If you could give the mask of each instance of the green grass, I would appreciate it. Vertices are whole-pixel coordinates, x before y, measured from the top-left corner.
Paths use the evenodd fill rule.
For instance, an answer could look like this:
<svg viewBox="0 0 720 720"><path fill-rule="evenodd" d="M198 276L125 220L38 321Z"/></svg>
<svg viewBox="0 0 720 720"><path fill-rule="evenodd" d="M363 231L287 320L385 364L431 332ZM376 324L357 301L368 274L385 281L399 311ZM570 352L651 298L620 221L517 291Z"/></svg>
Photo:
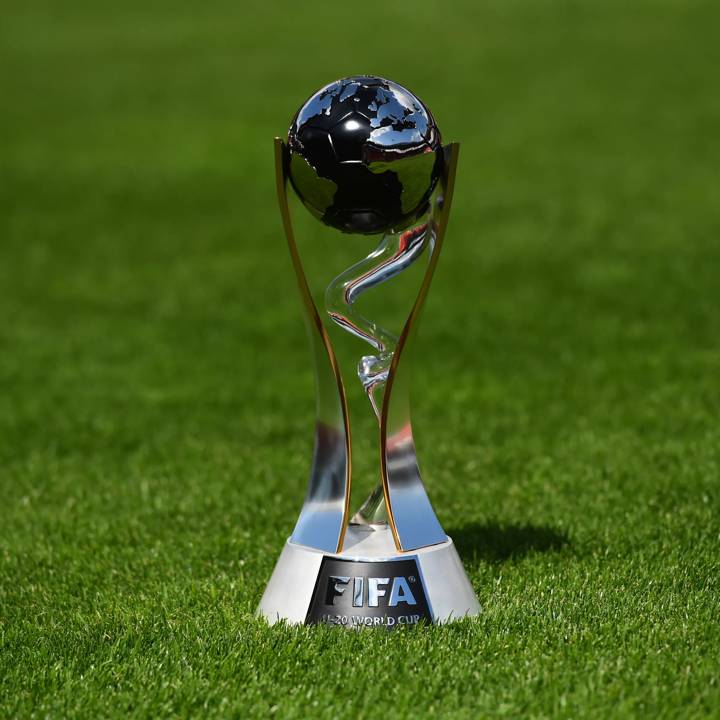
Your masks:
<svg viewBox="0 0 720 720"><path fill-rule="evenodd" d="M10 0L0 25L0 717L449 717L720 717L719 539L720 401L720 129L718 5L710 2L496 2L336 3L58 3ZM373 71L407 84L432 106L445 137L463 145L452 223L423 321L414 387L414 415L426 484L445 529L454 536L485 612L478 620L393 634L267 626L252 615L302 501L310 457L314 401L309 355L274 196L271 140L311 90L338 76Z"/></svg>

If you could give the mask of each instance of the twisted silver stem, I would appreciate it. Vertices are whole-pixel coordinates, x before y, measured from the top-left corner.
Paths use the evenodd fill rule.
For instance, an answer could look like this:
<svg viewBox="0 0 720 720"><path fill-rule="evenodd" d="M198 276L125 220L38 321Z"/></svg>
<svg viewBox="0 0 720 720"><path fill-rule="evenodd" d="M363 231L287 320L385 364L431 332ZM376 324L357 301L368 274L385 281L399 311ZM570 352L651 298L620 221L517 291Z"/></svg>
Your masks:
<svg viewBox="0 0 720 720"><path fill-rule="evenodd" d="M326 310L332 321L349 333L365 341L375 349L376 353L362 356L358 364L357 373L379 423L384 389L398 340L395 335L358 312L354 304L363 293L398 275L421 256L427 244L430 224L424 223L402 233L384 235L376 249L369 255L340 274L328 285L325 295ZM355 517L355 521L366 522L377 519L382 510L382 486L378 485Z"/></svg>

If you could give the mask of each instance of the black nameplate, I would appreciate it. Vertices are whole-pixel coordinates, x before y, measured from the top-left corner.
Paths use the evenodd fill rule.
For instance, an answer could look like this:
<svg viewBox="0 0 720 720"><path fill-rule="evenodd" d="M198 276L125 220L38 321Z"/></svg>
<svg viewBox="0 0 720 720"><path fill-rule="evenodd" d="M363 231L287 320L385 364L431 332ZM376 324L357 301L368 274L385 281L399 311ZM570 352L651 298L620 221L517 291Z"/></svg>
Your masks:
<svg viewBox="0 0 720 720"><path fill-rule="evenodd" d="M371 626L391 628L416 624L421 621L432 623L432 619L416 559L404 559L378 562L346 560L325 556L322 561L318 577L306 619L306 624L324 624L350 627Z"/></svg>

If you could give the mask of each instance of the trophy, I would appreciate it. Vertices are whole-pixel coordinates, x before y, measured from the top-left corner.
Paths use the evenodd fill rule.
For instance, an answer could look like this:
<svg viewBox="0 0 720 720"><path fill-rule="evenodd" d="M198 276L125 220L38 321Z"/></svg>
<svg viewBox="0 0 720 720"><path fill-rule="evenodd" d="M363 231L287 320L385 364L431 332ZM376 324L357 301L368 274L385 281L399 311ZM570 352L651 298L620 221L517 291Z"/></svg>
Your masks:
<svg viewBox="0 0 720 720"><path fill-rule="evenodd" d="M430 111L415 95L397 83L371 75L341 79L317 91L303 104L292 121L287 140L275 139L276 184L283 224L308 323L315 366L317 411L314 451L307 494L294 529L281 554L257 611L270 622L386 627L445 622L480 613L480 606L451 539L444 533L428 497L420 475L410 417L408 361L419 318L440 253L450 211L459 146L454 143L442 147L440 132ZM376 236L371 252L338 274L325 277L324 308L319 309L308 281L290 217L288 182L307 209L324 224L353 237L338 236L337 241L356 248ZM363 411L374 415L373 440L378 452L377 485L357 511L351 514L352 450L348 389L362 395ZM402 324L395 333L358 310L358 298L379 292L380 287L412 269L419 268L418 282L408 300ZM358 347L351 367L342 367L331 338L332 332Z"/></svg>

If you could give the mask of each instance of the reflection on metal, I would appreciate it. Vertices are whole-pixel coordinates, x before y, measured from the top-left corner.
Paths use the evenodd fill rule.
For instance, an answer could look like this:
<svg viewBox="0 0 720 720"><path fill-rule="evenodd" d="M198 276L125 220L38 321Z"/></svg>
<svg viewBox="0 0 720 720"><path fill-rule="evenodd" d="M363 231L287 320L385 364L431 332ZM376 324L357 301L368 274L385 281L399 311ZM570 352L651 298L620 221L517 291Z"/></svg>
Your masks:
<svg viewBox="0 0 720 720"><path fill-rule="evenodd" d="M317 407L314 456L307 494L291 539L295 543L332 553L341 551L349 516L351 458L350 432L345 394L337 360L311 295L299 256L292 225L287 197L287 157L284 142L279 138L275 138L276 185L282 220L305 311L315 364Z"/></svg>
<svg viewBox="0 0 720 720"><path fill-rule="evenodd" d="M434 197L430 220L430 245L432 252L426 273L411 312L402 332L392 359L385 390L380 426L382 478L390 525L398 550L406 551L443 542L447 539L428 498L420 475L411 427L408 376L409 367L407 362L400 368L401 358L405 356L415 336L418 319L423 307L439 256L449 217L460 145L454 143L444 147L445 159L442 179Z"/></svg>

